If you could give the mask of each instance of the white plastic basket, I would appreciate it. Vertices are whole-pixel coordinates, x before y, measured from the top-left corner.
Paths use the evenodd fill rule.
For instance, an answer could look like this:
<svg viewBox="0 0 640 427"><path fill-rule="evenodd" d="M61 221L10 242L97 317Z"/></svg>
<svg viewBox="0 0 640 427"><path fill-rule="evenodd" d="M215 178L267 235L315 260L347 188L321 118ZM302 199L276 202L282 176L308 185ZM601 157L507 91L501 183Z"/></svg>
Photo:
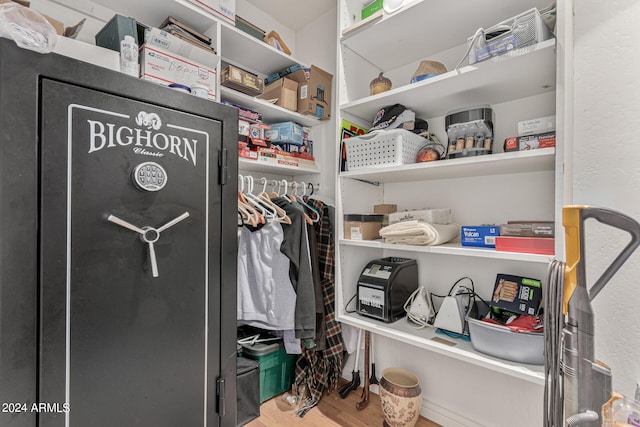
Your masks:
<svg viewBox="0 0 640 427"><path fill-rule="evenodd" d="M372 132L364 135L352 137L345 139L348 169L349 171L364 168L398 166L399 165L415 163L417 154L421 147L428 143L428 140L405 129L394 129L392 130L381 130Z"/></svg>

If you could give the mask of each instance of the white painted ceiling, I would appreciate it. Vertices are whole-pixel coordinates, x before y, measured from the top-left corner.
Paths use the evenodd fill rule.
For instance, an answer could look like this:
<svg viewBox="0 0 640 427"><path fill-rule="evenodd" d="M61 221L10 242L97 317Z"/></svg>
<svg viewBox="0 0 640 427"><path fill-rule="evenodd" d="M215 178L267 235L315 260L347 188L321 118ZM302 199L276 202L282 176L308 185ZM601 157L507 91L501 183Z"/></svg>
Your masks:
<svg viewBox="0 0 640 427"><path fill-rule="evenodd" d="M246 0L251 4L260 9L267 12L285 26L295 31L299 30L306 24L315 20L315 18L322 15L336 7L338 1L334 0Z"/></svg>

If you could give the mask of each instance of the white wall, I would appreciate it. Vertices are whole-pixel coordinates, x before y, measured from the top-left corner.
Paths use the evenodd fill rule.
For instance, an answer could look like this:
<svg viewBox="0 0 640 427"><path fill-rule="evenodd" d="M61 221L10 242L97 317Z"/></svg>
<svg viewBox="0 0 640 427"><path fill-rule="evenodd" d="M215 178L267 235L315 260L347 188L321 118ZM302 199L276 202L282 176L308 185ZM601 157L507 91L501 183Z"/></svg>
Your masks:
<svg viewBox="0 0 640 427"><path fill-rule="evenodd" d="M640 57L638 53L640 42L640 2L633 0L602 1L594 0L580 0L575 2L574 53L574 102L573 203L614 208L640 221L640 140L636 137L640 105ZM609 365L613 371L613 389L626 395L634 395L636 381L640 381L640 358L636 352L640 338L640 321L638 317L640 302L638 279L640 275L640 253L635 253L593 302L595 317L596 357ZM610 233L611 228L600 226L597 222L586 225L587 256L586 260L588 282L591 286L628 240L626 233Z"/></svg>

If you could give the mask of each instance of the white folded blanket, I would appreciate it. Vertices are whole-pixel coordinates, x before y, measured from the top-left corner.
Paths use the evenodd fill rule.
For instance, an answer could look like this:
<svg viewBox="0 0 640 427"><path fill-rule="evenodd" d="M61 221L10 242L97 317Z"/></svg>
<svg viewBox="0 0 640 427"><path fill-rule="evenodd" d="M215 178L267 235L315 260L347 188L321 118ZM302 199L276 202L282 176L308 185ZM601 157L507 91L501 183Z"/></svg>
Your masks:
<svg viewBox="0 0 640 427"><path fill-rule="evenodd" d="M416 220L405 221L390 225L382 228L379 233L384 238L386 243L390 243L416 245L437 245L449 242L459 236L460 230L460 226L456 224L432 224Z"/></svg>

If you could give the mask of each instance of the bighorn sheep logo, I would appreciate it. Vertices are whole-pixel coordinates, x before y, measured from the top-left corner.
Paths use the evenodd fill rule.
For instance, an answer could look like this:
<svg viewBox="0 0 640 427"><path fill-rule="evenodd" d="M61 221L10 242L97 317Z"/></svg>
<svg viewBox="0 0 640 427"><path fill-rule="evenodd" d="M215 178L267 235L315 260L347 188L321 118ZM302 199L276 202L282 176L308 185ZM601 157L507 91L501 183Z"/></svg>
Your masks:
<svg viewBox="0 0 640 427"><path fill-rule="evenodd" d="M159 130L162 124L160 117L155 113L147 113L143 111L140 111L137 116L135 120L137 125L146 127L148 129Z"/></svg>

